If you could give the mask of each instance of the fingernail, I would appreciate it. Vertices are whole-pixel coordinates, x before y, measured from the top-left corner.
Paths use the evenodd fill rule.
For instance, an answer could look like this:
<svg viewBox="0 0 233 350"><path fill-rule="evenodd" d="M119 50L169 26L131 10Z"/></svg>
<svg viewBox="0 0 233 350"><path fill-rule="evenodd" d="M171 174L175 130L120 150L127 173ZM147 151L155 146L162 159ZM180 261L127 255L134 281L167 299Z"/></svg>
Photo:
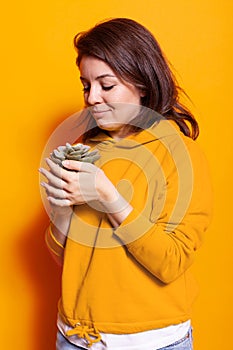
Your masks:
<svg viewBox="0 0 233 350"><path fill-rule="evenodd" d="M69 160L64 160L63 162L62 160L62 165L67 166L69 166L70 163Z"/></svg>

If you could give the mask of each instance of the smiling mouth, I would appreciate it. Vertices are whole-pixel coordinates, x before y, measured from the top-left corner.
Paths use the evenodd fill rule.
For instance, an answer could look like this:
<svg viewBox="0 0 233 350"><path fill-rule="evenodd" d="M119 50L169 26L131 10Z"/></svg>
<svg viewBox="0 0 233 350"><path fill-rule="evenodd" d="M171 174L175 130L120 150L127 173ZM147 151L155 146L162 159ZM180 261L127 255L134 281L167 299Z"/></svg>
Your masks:
<svg viewBox="0 0 233 350"><path fill-rule="evenodd" d="M99 110L93 109L92 108L91 113L95 115L98 114L96 115L101 114L111 111L109 109L107 110Z"/></svg>

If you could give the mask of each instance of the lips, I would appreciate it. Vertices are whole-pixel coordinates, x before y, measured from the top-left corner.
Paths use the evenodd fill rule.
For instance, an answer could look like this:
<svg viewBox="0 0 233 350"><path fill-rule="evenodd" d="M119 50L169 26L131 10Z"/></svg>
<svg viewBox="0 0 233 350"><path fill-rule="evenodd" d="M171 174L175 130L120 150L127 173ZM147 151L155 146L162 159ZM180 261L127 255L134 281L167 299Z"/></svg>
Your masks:
<svg viewBox="0 0 233 350"><path fill-rule="evenodd" d="M105 109L107 110L92 109L91 112L95 114L100 113L104 113L110 110L108 109L109 110Z"/></svg>
<svg viewBox="0 0 233 350"><path fill-rule="evenodd" d="M95 119L98 119L104 117L107 112L112 111L109 109L101 109L93 108L91 111L92 114Z"/></svg>

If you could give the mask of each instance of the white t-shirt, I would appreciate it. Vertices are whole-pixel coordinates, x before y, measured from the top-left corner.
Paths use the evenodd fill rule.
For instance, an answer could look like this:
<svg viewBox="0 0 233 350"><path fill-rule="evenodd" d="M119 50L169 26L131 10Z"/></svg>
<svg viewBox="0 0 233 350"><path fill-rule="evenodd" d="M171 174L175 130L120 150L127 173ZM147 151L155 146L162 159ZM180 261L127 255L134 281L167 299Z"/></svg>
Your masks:
<svg viewBox="0 0 233 350"><path fill-rule="evenodd" d="M59 331L72 343L85 349L94 350L149 350L153 349L154 350L162 348L172 344L177 341L183 338L188 332L191 324L190 320L180 324L170 326L163 328L130 334L116 334L100 333L101 337L101 342L95 343L90 347L87 346L87 342L85 339L79 338L75 335L67 337L66 332L72 328L64 323L58 315L58 321L57 323Z"/></svg>

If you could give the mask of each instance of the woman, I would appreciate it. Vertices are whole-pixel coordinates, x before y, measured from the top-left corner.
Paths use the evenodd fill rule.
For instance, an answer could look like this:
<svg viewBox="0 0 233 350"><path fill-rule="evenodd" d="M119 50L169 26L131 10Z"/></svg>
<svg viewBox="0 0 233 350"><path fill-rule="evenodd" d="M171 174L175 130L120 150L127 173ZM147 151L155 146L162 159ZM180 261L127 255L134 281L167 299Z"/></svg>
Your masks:
<svg viewBox="0 0 233 350"><path fill-rule="evenodd" d="M46 235L47 244L54 257L63 264L62 295L59 304L57 350L72 349L112 349L119 350L192 349L191 322L191 307L196 295L196 286L190 272L195 253L202 241L203 235L209 224L211 212L211 193L205 159L194 140L198 135L198 124L190 112L180 104L178 93L179 89L157 42L150 32L140 24L130 19L117 18L99 24L88 31L77 35L74 41L78 55L77 59L87 112L85 119L87 126L81 141L99 150L100 158L94 165L75 161L63 161L63 169L47 158L48 169L39 169L49 182L42 182L53 210L53 218Z"/></svg>

